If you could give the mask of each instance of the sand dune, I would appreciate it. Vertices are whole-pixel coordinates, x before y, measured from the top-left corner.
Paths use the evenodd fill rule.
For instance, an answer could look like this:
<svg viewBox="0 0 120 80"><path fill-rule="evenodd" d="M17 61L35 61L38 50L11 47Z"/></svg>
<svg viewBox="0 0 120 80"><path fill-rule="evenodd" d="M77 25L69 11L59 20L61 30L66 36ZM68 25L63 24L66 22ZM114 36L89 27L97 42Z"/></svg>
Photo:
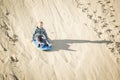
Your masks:
<svg viewBox="0 0 120 80"><path fill-rule="evenodd" d="M117 0L89 0L13 0L15 1L9 0L0 0L0 35L1 33L0 42L0 80L120 80L120 55L119 57L120 51L120 35L119 37L120 29L119 20L120 15L118 13L120 12L119 8L120 2ZM46 30L53 43L53 49L50 51L40 51L31 41L33 33L37 24L41 19L44 23L44 27Z"/></svg>

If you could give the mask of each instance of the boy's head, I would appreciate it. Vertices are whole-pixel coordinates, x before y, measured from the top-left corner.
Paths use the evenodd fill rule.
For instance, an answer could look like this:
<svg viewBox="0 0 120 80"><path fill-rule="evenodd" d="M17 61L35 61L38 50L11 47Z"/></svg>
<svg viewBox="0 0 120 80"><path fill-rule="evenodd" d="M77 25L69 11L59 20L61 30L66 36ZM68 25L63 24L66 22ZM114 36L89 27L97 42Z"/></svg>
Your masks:
<svg viewBox="0 0 120 80"><path fill-rule="evenodd" d="M40 21L40 28L44 27L43 26L43 21Z"/></svg>

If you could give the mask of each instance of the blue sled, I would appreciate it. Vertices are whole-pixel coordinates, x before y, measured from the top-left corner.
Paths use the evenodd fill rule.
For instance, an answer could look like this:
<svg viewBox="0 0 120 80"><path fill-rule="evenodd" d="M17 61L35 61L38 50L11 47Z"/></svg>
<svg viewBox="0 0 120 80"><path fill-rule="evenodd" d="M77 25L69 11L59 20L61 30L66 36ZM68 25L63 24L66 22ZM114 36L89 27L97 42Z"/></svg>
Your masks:
<svg viewBox="0 0 120 80"><path fill-rule="evenodd" d="M33 42L37 47L39 49L44 51L48 51L52 49L52 46L45 46L45 45L38 47L36 40L33 41Z"/></svg>

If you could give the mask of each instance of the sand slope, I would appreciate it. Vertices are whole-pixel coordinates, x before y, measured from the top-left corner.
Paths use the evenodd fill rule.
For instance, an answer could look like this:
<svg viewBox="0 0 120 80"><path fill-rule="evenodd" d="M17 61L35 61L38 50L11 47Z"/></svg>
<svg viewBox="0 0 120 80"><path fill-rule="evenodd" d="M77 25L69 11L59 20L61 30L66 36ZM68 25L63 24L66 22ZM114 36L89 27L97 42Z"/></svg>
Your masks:
<svg viewBox="0 0 120 80"><path fill-rule="evenodd" d="M106 16L102 12L102 7L96 7L99 1L87 0L83 1L73 0L13 0L15 1L9 0L0 0L0 35L1 33L0 42L0 80L120 80L120 70L119 65L114 57L108 46L110 45L111 47L111 42L116 41L110 38L107 33L106 35L104 32L102 36L98 35L94 30L100 31L104 31L104 29L98 28L101 24L96 22L94 13L91 21L91 15L94 10L97 10L97 15ZM38 49L34 45L31 41L32 34L36 26L40 20L44 21L44 26L47 32L49 37L53 40L53 50L45 52ZM114 6L116 11L119 12L118 7L119 3L115 2L111 0L111 4ZM115 20L119 21L119 15L115 15ZM107 21L110 20L109 17L106 17ZM119 42L119 38L114 38L117 39ZM101 0L101 2L105 2L103 1ZM110 44L107 46L108 45L105 44Z"/></svg>

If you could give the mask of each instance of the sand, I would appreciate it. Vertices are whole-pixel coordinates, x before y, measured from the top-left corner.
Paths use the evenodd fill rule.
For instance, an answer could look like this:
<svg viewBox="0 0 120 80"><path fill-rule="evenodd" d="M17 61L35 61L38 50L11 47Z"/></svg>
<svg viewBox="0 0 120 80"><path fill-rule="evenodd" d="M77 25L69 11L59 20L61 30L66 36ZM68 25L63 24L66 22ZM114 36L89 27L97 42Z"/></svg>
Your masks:
<svg viewBox="0 0 120 80"><path fill-rule="evenodd" d="M120 4L119 0L61 0L6 0L0 0L0 58L0 80L120 80L120 48L120 35L119 37L120 31L120 26L119 22L120 22L119 16L120 8ZM31 42L34 31L40 20L44 22L44 27L53 43L53 49L50 51L41 51Z"/></svg>

